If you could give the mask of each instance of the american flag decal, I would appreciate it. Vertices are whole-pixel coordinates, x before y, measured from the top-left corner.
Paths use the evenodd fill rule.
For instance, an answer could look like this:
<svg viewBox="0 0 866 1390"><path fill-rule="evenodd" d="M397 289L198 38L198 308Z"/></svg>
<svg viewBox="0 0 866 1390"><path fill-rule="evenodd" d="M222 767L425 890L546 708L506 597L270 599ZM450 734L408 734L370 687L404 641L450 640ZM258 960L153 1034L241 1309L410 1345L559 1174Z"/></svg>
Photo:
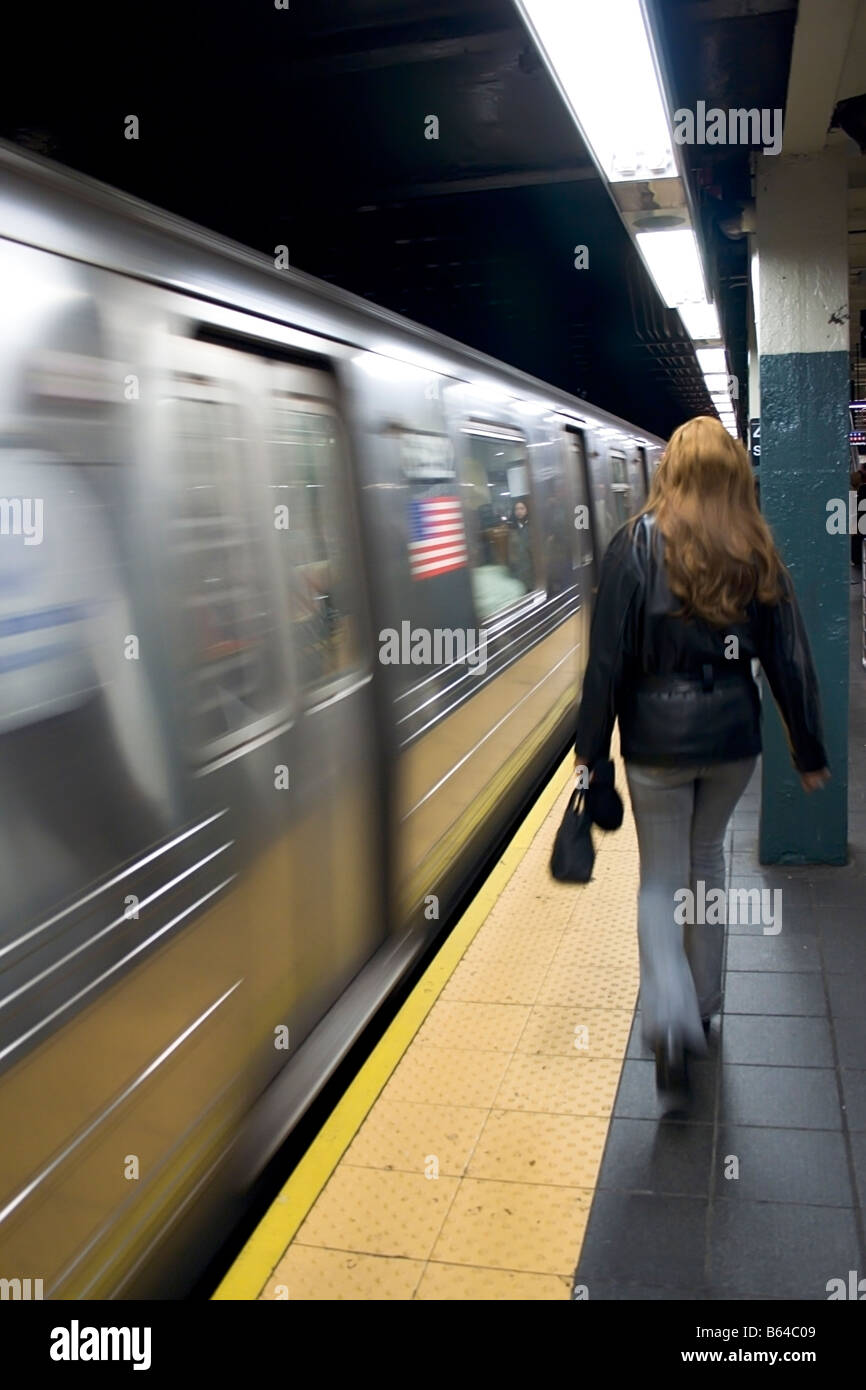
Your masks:
<svg viewBox="0 0 866 1390"><path fill-rule="evenodd" d="M439 496L409 501L410 534L409 543L410 567L412 578L417 580L429 578L467 565L467 552L460 500L452 496Z"/></svg>

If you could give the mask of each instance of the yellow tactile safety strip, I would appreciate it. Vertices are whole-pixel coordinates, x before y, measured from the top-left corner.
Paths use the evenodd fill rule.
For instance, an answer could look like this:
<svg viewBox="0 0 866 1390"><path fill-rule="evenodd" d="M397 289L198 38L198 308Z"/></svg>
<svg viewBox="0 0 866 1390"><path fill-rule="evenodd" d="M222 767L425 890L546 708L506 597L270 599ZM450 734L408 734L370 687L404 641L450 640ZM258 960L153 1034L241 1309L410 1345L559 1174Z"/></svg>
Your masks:
<svg viewBox="0 0 866 1390"><path fill-rule="evenodd" d="M569 1299L639 989L635 915L638 874L637 844L619 761L618 782L626 803L626 819L618 833L594 834L597 856L594 880L586 886L558 885L549 875L550 850L572 786L572 757L567 758L530 812L508 848L214 1295L216 1299L360 1300L540 1300Z"/></svg>

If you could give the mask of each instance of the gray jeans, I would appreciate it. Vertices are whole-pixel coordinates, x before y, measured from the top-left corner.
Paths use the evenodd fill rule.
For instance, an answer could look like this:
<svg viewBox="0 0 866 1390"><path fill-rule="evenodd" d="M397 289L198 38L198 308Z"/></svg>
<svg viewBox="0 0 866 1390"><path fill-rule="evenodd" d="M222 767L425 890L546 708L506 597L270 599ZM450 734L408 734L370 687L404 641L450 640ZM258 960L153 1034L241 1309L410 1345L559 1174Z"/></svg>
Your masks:
<svg viewBox="0 0 866 1390"><path fill-rule="evenodd" d="M641 1004L644 1039L650 1046L670 1033L701 1053L706 1048L701 1021L720 1010L726 911L721 914L721 925L686 921L688 897L680 891L688 888L700 903L712 889L726 889L724 839L728 821L756 766L756 757L709 765L666 768L627 763L626 772L639 843L640 885L638 904ZM701 880L704 884L703 895L696 887Z"/></svg>

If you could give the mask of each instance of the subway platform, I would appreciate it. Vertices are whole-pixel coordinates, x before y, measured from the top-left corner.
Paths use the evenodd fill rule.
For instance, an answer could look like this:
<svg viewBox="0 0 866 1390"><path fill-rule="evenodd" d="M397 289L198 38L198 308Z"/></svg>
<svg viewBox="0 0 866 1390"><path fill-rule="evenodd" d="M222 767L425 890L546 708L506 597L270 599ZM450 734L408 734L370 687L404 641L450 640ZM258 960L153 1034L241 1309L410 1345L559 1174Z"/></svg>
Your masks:
<svg viewBox="0 0 866 1390"><path fill-rule="evenodd" d="M635 919L639 856L630 808L618 833L597 835L594 880L583 888L556 884L547 870L552 844L572 786L571 758L565 759L472 903L218 1288L216 1300L824 1300L866 1270L862 1212L866 1193L866 927L866 674L861 663L860 591L851 588L849 862L845 867L760 867L757 857L760 768L740 803L728 831L729 887L782 889L782 930L773 935L747 921L728 926L724 1010L714 1027L707 1058L692 1065L693 1094L689 1110L665 1113L656 1095L653 1060L641 1043Z"/></svg>

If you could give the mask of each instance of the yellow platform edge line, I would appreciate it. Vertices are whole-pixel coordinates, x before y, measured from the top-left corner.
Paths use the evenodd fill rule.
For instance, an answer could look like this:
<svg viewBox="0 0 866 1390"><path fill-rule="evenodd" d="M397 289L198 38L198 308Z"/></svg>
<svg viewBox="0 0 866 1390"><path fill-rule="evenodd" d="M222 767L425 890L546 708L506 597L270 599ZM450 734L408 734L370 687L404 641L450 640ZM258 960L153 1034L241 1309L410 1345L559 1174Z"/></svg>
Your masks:
<svg viewBox="0 0 866 1390"><path fill-rule="evenodd" d="M390 1077L471 943L521 862L534 839L574 772L573 752L569 751L515 832L501 856L422 977L361 1069L213 1294L212 1301L255 1301Z"/></svg>

